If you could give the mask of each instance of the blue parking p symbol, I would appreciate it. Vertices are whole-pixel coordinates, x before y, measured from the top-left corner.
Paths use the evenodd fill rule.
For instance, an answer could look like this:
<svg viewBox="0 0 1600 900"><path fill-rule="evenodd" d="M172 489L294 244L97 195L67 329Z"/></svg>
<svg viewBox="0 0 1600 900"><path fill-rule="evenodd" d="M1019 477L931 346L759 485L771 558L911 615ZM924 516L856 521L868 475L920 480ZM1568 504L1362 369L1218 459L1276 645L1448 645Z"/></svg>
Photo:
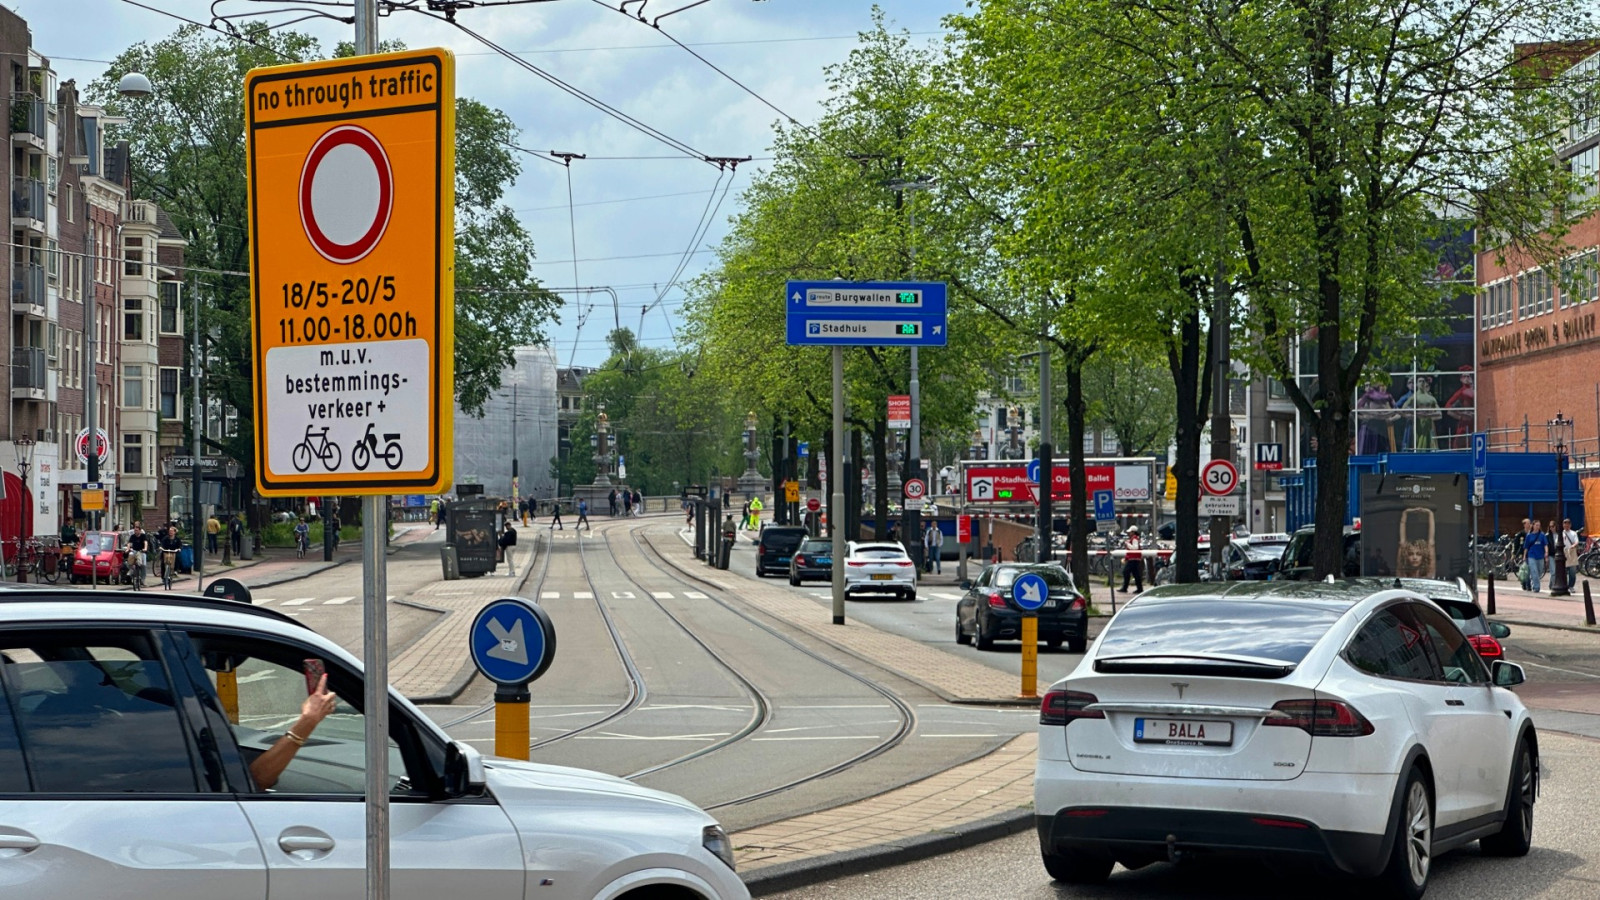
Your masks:
<svg viewBox="0 0 1600 900"><path fill-rule="evenodd" d="M812 335L817 335L821 333L820 323L814 322L810 322L808 325L808 333Z"/></svg>

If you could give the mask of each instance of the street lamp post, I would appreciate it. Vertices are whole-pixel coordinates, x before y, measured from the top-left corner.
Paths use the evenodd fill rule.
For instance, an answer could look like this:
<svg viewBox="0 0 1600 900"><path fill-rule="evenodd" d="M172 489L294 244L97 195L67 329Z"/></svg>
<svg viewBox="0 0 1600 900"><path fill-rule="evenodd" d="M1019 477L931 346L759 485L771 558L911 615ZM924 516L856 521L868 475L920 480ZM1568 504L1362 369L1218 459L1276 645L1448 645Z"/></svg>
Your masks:
<svg viewBox="0 0 1600 900"><path fill-rule="evenodd" d="M234 509L233 492L233 484L238 474L239 466L237 462L231 458L226 461L224 466L226 478L226 495L223 505L227 512L227 518L220 535L222 542L222 566L232 566L232 525L238 512Z"/></svg>
<svg viewBox="0 0 1600 900"><path fill-rule="evenodd" d="M26 570L22 563L24 549L29 537L28 508L31 497L31 489L29 485L29 472L35 447L33 439L25 437L13 440L13 447L23 486L23 496L19 503L19 538L17 560L17 581L25 583L27 579Z"/></svg>
<svg viewBox="0 0 1600 900"><path fill-rule="evenodd" d="M1556 452L1557 510L1554 518L1553 553L1554 558L1551 596L1556 597L1570 596L1564 550L1564 474L1567 452L1572 435L1574 424L1573 419L1564 417L1558 410L1557 416L1548 422L1549 439Z"/></svg>

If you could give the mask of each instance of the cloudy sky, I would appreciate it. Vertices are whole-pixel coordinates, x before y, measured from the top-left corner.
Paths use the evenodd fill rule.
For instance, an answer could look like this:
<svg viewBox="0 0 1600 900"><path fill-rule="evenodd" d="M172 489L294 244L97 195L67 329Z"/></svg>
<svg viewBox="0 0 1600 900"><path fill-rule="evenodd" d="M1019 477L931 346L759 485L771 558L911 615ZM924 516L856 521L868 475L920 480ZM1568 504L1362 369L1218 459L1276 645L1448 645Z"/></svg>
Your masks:
<svg viewBox="0 0 1600 900"><path fill-rule="evenodd" d="M641 22L617 12L618 0L554 0L506 7L464 10L459 21L550 73L707 156L756 157L732 175L732 189L702 239L690 245L709 200L729 185L729 177L570 97L452 27L411 12L380 18L380 38L401 40L410 47L447 46L458 56L458 91L506 111L520 128L523 147L588 154L570 172L576 229L569 228L567 173L559 164L524 156L524 172L507 200L536 239L540 280L552 288L612 286L621 301L614 310L609 295L567 293L561 322L551 332L561 363L596 364L605 358L604 335L617 324L631 328L651 346L671 346L683 292L673 288L643 317L691 249L680 282L704 270L748 182L768 154L776 112ZM660 29L685 43L776 107L802 121L812 120L825 93L823 67L846 57L858 32L871 26L872 0L712 0L662 20ZM0 0L29 22L35 48L51 58L60 77L85 83L103 72L107 61L134 42L159 40L182 24L174 19L121 0ZM941 17L964 9L965 0L878 0L891 23L926 41L938 40ZM212 0L137 0L142 5L209 22ZM326 49L352 33L344 24L318 20L291 26L319 37ZM216 9L223 14L264 12L308 3L221 0ZM693 0L646 0L644 11L650 18L687 5ZM573 276L573 236L579 274Z"/></svg>

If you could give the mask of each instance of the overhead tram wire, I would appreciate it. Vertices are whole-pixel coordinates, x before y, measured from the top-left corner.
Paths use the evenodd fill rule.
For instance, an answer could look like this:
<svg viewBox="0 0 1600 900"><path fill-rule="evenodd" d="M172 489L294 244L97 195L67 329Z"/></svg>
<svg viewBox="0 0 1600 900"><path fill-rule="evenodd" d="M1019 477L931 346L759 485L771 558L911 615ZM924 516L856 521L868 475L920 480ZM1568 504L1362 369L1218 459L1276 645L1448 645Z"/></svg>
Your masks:
<svg viewBox="0 0 1600 900"><path fill-rule="evenodd" d="M714 205L708 200L709 214L703 212L701 221L671 277L663 288L659 291L655 300L641 310L641 332L644 318L651 308L661 306L668 324L669 334L675 330L670 314L662 302L668 292L675 286L699 244L704 238L732 187L738 164L745 160L730 158L725 158L718 161L728 166L729 177ZM719 183L722 174L719 167Z"/></svg>
<svg viewBox="0 0 1600 900"><path fill-rule="evenodd" d="M285 56L274 48L254 40L240 33L234 28L220 28L214 23L209 24L163 9L133 0L121 0L121 2L192 25L215 32L229 38L269 52L281 62L290 63L295 61Z"/></svg>

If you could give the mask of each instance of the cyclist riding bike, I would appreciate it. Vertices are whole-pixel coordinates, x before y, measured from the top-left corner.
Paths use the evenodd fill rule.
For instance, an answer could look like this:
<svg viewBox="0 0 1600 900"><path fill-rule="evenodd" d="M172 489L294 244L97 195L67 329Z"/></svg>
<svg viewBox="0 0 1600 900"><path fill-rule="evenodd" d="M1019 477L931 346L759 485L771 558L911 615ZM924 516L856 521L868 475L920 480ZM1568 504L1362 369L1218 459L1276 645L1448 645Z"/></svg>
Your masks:
<svg viewBox="0 0 1600 900"><path fill-rule="evenodd" d="M309 547L309 525L302 516L299 520L294 530L297 552L297 557L304 557Z"/></svg>
<svg viewBox="0 0 1600 900"><path fill-rule="evenodd" d="M165 589L170 590L177 565L179 553L183 547L183 543L177 532L176 526L169 526L165 534L161 536L159 543L162 559L162 580Z"/></svg>
<svg viewBox="0 0 1600 900"><path fill-rule="evenodd" d="M137 589L143 589L148 568L147 555L150 548L150 537L143 531L141 523L135 523L133 531L129 538L128 551L125 557L125 564L128 569L131 584Z"/></svg>

